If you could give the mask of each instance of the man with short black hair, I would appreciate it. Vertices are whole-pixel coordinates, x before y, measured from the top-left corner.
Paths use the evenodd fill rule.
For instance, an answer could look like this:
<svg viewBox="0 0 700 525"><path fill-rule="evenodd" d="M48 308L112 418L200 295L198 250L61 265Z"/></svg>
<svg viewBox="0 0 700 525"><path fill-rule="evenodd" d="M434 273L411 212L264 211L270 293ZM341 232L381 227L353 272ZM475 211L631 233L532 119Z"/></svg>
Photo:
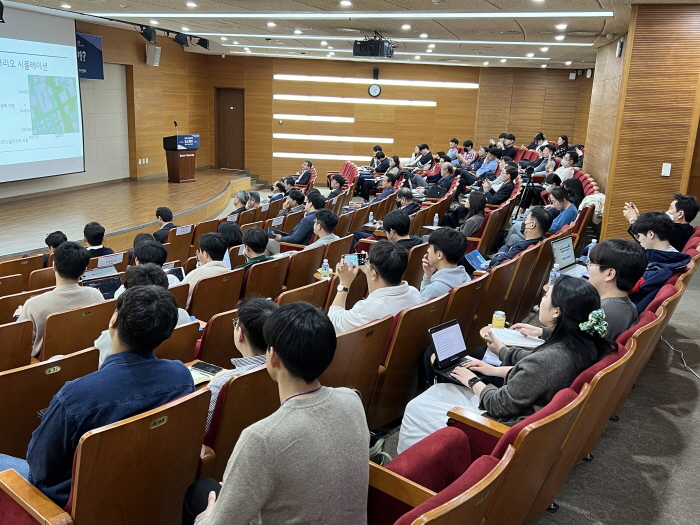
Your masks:
<svg viewBox="0 0 700 525"><path fill-rule="evenodd" d="M87 432L143 413L195 391L191 373L181 362L155 358L153 350L171 335L177 322L178 308L174 297L161 286L133 286L117 300L116 310L108 324L112 340L112 353L105 361L100 370L66 383L52 399L28 446L26 461L0 454L0 472L12 468L29 481L62 509L69 501L75 452L81 439Z"/></svg>
<svg viewBox="0 0 700 525"><path fill-rule="evenodd" d="M641 313L654 298L661 287L673 274L684 270L692 257L684 252L678 252L674 247L670 245L669 238L673 230L673 222L667 214L662 212L646 212L641 214L631 227L636 239L646 251L647 257L647 267L642 277L630 293L630 300L636 304L637 312Z"/></svg>
<svg viewBox="0 0 700 525"><path fill-rule="evenodd" d="M311 178L312 172L311 174L312 163L309 159L302 162L302 170L295 182L296 185L304 185L308 184Z"/></svg>
<svg viewBox="0 0 700 525"><path fill-rule="evenodd" d="M520 240L512 244L507 244L501 247L491 260L489 268L497 266L507 260L512 259L525 250L543 240L546 232L550 229L552 221L551 217L542 206L536 206L531 211L528 217L524 222L524 240Z"/></svg>
<svg viewBox="0 0 700 525"><path fill-rule="evenodd" d="M316 217L316 212L325 208L326 202L325 198L318 192L311 192L306 196L305 215L293 230L287 235L276 234L268 243L266 251L267 254L276 254L280 253L280 242L295 244L308 245L313 235L314 228Z"/></svg>
<svg viewBox="0 0 700 525"><path fill-rule="evenodd" d="M267 345L267 371L278 385L281 407L273 414L243 430L228 462L221 486L217 480L206 478L198 481L188 489L184 504L183 525L192 524L197 516L197 525L227 525L233 523L294 523L334 525L363 524L367 522L367 494L369 433L361 400L354 392L346 388L331 388L322 386L318 379L332 361L336 347L336 338L331 324L323 311L305 302L296 302L281 307L270 315L264 326L263 334Z"/></svg>
<svg viewBox="0 0 700 525"><path fill-rule="evenodd" d="M273 258L265 254L269 240L265 231L262 228L254 227L246 230L243 235L244 254L247 262L238 266L234 269L244 268L246 270L256 263L268 261Z"/></svg>
<svg viewBox="0 0 700 525"><path fill-rule="evenodd" d="M322 245L326 245L340 238L340 237L334 234L334 230L338 223L338 217L332 210L326 209L321 209L316 212L315 221L313 228L313 233L317 236L317 240L304 248L304 251Z"/></svg>
<svg viewBox="0 0 700 525"><path fill-rule="evenodd" d="M511 195L515 187L513 181L518 174L517 168L512 166L507 166L500 174L502 183L497 192L492 188L492 184L490 180L484 180L482 188L485 194L488 204L499 205L505 202Z"/></svg>
<svg viewBox="0 0 700 525"><path fill-rule="evenodd" d="M282 179L282 181L285 187L285 197L287 197L291 191L295 189L295 177L291 176L287 176Z"/></svg>
<svg viewBox="0 0 700 525"><path fill-rule="evenodd" d="M50 256L61 243L68 241L67 236L63 232L59 231L55 231L47 235L45 242L49 249L49 254L44 254L44 258L43 267L47 267Z"/></svg>
<svg viewBox="0 0 700 525"><path fill-rule="evenodd" d="M332 190L326 198L328 200L332 199L339 196L343 192L343 188L347 181L341 174L337 174L330 178L330 186Z"/></svg>
<svg viewBox="0 0 700 525"><path fill-rule="evenodd" d="M337 293L328 313L337 334L349 331L386 315L394 315L407 308L417 305L422 301L420 292L402 279L408 260L408 251L402 246L391 241L381 240L371 246L365 265L359 266L346 265L345 259L338 263L336 270L339 284ZM349 310L345 309L347 293L358 271L362 271L367 278L368 294L366 299L359 301Z"/></svg>
<svg viewBox="0 0 700 525"><path fill-rule="evenodd" d="M250 191L252 192L249 192L249 199L246 205L246 210L254 209L260 206L261 202L261 198L259 192L254 191Z"/></svg>
<svg viewBox="0 0 700 525"><path fill-rule="evenodd" d="M103 246L103 242L105 233L105 228L101 226L98 222L89 222L84 228L84 241L88 244L87 249L91 258L96 257L113 254L115 250Z"/></svg>
<svg viewBox="0 0 700 525"><path fill-rule="evenodd" d="M570 151L565 154L560 163L560 167L553 172L558 175L561 181L563 182L573 177L575 172L574 166L578 161L579 155L574 151Z"/></svg>
<svg viewBox="0 0 700 525"><path fill-rule="evenodd" d="M697 198L691 195L687 195L676 193L673 198L666 213L673 220L673 228L671 233L668 238L671 245L679 251L683 251L687 242L693 235L694 229L690 224L695 218L700 208ZM632 225L639 216L640 212L632 202L626 202L622 212ZM628 232L634 237L631 226Z"/></svg>
<svg viewBox="0 0 700 525"><path fill-rule="evenodd" d="M557 148L555 144L546 143L541 150L541 158L533 164L535 168L534 173L537 174L544 174L555 171L556 164L555 161L554 154Z"/></svg>
<svg viewBox="0 0 700 525"><path fill-rule="evenodd" d="M373 173L378 174L384 173L388 170L390 166L390 162L386 155L383 151L378 151L375 156L377 163L376 167L370 169Z"/></svg>
<svg viewBox="0 0 700 525"><path fill-rule="evenodd" d="M43 343L44 329L47 316L51 314L102 302L105 300L99 290L88 286L84 287L78 284L80 278L87 268L90 258L90 254L85 248L74 242L67 241L58 246L54 253L53 266L56 278L56 289L43 293L30 298L14 312L17 321L31 320L33 325L33 335L32 356L37 357L40 353Z"/></svg>
<svg viewBox="0 0 700 525"><path fill-rule="evenodd" d="M160 243L165 243L170 229L177 228L178 226L172 223L173 217L172 211L166 207L158 207L155 214L160 229L153 233L153 237Z"/></svg>
<svg viewBox="0 0 700 525"><path fill-rule="evenodd" d="M134 267L147 264L151 264L162 268L167 259L167 249L161 244L156 241L146 241L138 244L134 250ZM169 273L165 273L168 284L166 288L180 284L180 282L176 276ZM127 288L123 283L114 294L115 299L119 297Z"/></svg>
<svg viewBox="0 0 700 525"><path fill-rule="evenodd" d="M355 252L355 245L361 240L366 239L375 240L374 234L378 230L385 231L388 239L404 246L407 250L423 242L420 237L409 235L411 219L407 212L411 209L409 204L403 208L389 212L385 217L383 221L377 221L374 226L374 231L362 230L355 231L353 234L354 238L350 250L351 254ZM411 196L412 203L412 193L410 189L406 188L401 188L398 192L398 196L403 192L403 202L406 202L406 193Z"/></svg>
<svg viewBox="0 0 700 525"><path fill-rule="evenodd" d="M491 147L487 150L487 154L482 164L476 172L476 178L492 180L495 178L495 174L498 168L498 161L500 158L500 150L495 147Z"/></svg>
<svg viewBox="0 0 700 525"><path fill-rule="evenodd" d="M431 233L428 240L429 246L427 254L423 258L422 264L424 273L420 291L423 300L427 300L447 293L453 288L469 282L470 278L464 267L457 264L464 255L466 248L466 239L459 231L449 228L440 228Z"/></svg>
<svg viewBox="0 0 700 525"><path fill-rule="evenodd" d="M241 300L237 307L238 313L234 323L233 340L235 347L243 357L235 357L231 359L233 369L221 371L208 383L211 396L205 431L205 434L209 429L219 393L221 389L232 377L243 373L266 363L267 344L264 337L263 328L267 320L279 307L275 302L269 299L260 297L255 297Z"/></svg>
<svg viewBox="0 0 700 525"><path fill-rule="evenodd" d="M304 194L300 191L296 189L292 189L289 193L279 212L278 211L278 216L284 216L304 210L304 206L305 198Z"/></svg>
<svg viewBox="0 0 700 525"><path fill-rule="evenodd" d="M502 156L506 156L514 158L516 154L516 150L513 145L516 139L516 136L512 134L506 134L502 142L498 141L497 145L501 150Z"/></svg>
<svg viewBox="0 0 700 525"><path fill-rule="evenodd" d="M472 140L466 140L463 142L463 146L464 154L458 153L457 152L456 159L452 161L452 162L466 169L476 161L478 157L478 153L474 149L474 144Z"/></svg>
<svg viewBox="0 0 700 525"><path fill-rule="evenodd" d="M458 146L459 142L457 138L452 138L450 141L449 148L446 154L449 158L451 163L458 163L457 157L459 154Z"/></svg>
<svg viewBox="0 0 700 525"><path fill-rule="evenodd" d="M386 198L394 192L394 186L396 182L397 176L390 173L385 175L378 180L378 188L382 192L374 198L371 202L368 202L370 189L375 186L375 181L366 181L364 186L362 189L362 197L365 202L363 204L352 202L348 205L351 207L358 208L381 201Z"/></svg>
<svg viewBox="0 0 700 525"><path fill-rule="evenodd" d="M200 236L199 241L199 247L196 254L198 260L197 267L186 275L182 283L189 284L189 290L187 302L187 306L189 306L196 283L201 279L223 274L230 271L223 261L227 248L227 240L222 234L216 233L207 233Z"/></svg>
<svg viewBox="0 0 700 525"><path fill-rule="evenodd" d="M419 146L419 150L421 155L420 159L415 163L415 169L421 171L428 171L432 166L434 159L432 154L428 145L424 143Z"/></svg>

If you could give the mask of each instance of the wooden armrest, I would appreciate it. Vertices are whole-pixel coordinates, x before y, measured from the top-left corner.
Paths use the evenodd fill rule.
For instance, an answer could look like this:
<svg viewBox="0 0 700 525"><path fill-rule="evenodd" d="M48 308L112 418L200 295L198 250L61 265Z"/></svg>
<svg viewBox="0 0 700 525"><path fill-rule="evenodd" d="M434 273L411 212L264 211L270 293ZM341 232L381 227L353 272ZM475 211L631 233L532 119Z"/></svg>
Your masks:
<svg viewBox="0 0 700 525"><path fill-rule="evenodd" d="M467 237L466 240L469 241L477 242L477 243L481 241L481 238L469 237Z"/></svg>
<svg viewBox="0 0 700 525"><path fill-rule="evenodd" d="M495 437L499 438L508 431L510 427L492 420L486 417L467 410L460 407L455 407L448 412L448 417L452 418L471 427L482 431Z"/></svg>
<svg viewBox="0 0 700 525"><path fill-rule="evenodd" d="M430 198L426 197L425 196L424 201L431 202L439 202L441 198L434 198L436 197Z"/></svg>
<svg viewBox="0 0 700 525"><path fill-rule="evenodd" d="M213 477L214 471L214 465L216 457L215 451L206 445L202 445L200 453L200 460L198 474L198 479L209 477Z"/></svg>
<svg viewBox="0 0 700 525"><path fill-rule="evenodd" d="M370 466L369 485L394 498L415 508L437 494L406 478L370 461Z"/></svg>
<svg viewBox="0 0 700 525"><path fill-rule="evenodd" d="M72 525L73 521L71 516L47 497L41 491L26 480L18 473L14 469L0 472L0 488L8 495L40 524L47 525Z"/></svg>
<svg viewBox="0 0 700 525"><path fill-rule="evenodd" d="M500 205L490 204L486 204L485 208L495 210L497 209L501 206Z"/></svg>
<svg viewBox="0 0 700 525"><path fill-rule="evenodd" d="M481 270L475 270L472 275L476 277L479 277L484 275L488 272Z"/></svg>
<svg viewBox="0 0 700 525"><path fill-rule="evenodd" d="M387 236L386 231L382 230L375 230L374 232L374 236L377 237L382 237L386 238Z"/></svg>
<svg viewBox="0 0 700 525"><path fill-rule="evenodd" d="M308 246L304 245L296 244L293 243L279 242L281 251L288 251L292 249L297 249L302 250ZM287 248L286 250L281 249L283 246Z"/></svg>

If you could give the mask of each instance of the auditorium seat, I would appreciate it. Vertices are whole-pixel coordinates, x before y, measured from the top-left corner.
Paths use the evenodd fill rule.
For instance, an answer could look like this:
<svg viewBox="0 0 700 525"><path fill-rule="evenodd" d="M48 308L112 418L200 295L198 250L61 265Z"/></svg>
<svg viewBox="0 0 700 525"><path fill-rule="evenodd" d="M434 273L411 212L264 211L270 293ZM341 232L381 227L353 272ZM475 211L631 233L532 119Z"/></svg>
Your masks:
<svg viewBox="0 0 700 525"><path fill-rule="evenodd" d="M370 206L375 206L371 205L361 208L357 209L352 215L351 220L348 231L349 234L352 234L356 231L362 229L362 226L367 223L369 215L370 210Z"/></svg>
<svg viewBox="0 0 700 525"><path fill-rule="evenodd" d="M12 295L20 293L23 291L23 276L20 274L13 274L15 275L0 276L0 298L8 295Z"/></svg>
<svg viewBox="0 0 700 525"><path fill-rule="evenodd" d="M336 266L341 260L342 256L349 253L351 244L353 239L353 235L347 235L336 240L326 245L324 259L328 260L330 268L335 271Z"/></svg>
<svg viewBox="0 0 700 525"><path fill-rule="evenodd" d="M241 224L240 227L242 232L244 232L249 229L254 228L263 228L264 223L263 221L260 221L256 222L250 222L245 224ZM255 210L250 210L253 211Z"/></svg>
<svg viewBox="0 0 700 525"><path fill-rule="evenodd" d="M331 387L345 387L354 389L360 394L365 410L367 410L377 377L378 371L392 326L393 316L386 316L367 324L337 336L337 346L333 360L329 366L320 377L321 384Z"/></svg>
<svg viewBox="0 0 700 525"><path fill-rule="evenodd" d="M292 231L298 224L305 215L305 211L301 209L301 211L289 214L285 216L284 227L283 231L290 235Z"/></svg>
<svg viewBox="0 0 700 525"><path fill-rule="evenodd" d="M198 478L211 477L221 480L232 452L243 430L274 413L280 406L279 392L277 385L270 376L264 364L253 369L234 376L220 389L209 428L204 436Z"/></svg>
<svg viewBox="0 0 700 525"><path fill-rule="evenodd" d="M403 280L407 281L410 286L415 286L419 291L420 289L424 274L422 264L423 257L427 254L429 245L428 242L415 246L408 251L408 260L406 269L403 276Z"/></svg>
<svg viewBox="0 0 700 525"><path fill-rule="evenodd" d="M195 318L206 322L214 315L221 312L235 309L240 297L245 274L245 270L243 268L218 275L202 279L195 284L188 310L189 314Z"/></svg>
<svg viewBox="0 0 700 525"><path fill-rule="evenodd" d="M536 245L532 246L520 253L515 257L516 263L514 274L500 310L504 311L507 321L513 324L517 322L515 317L526 287L540 253L545 244L541 242Z"/></svg>
<svg viewBox="0 0 700 525"><path fill-rule="evenodd" d="M122 421L101 427L85 434L78 445L75 455L70 499L64 511L13 470L0 473L0 516L10 516L14 525L22 525L31 523L84 525L93 523L172 524L181 522L183 497L188 486L195 480L210 393L205 389L180 398L160 407Z"/></svg>
<svg viewBox="0 0 700 525"><path fill-rule="evenodd" d="M287 258L289 259L286 278L284 284L287 290L290 290L311 284L315 281L314 275L322 265L323 260L326 247L325 245L319 245L315 247L301 251Z"/></svg>
<svg viewBox="0 0 700 525"><path fill-rule="evenodd" d="M348 310L352 308L355 304L366 297L368 290L366 276L363 271L358 271L358 272L350 286L350 290L347 294L345 304L345 309ZM328 297L326 303L325 310L327 313L334 300L337 293L337 285L339 284L337 276L334 276L330 282Z"/></svg>
<svg viewBox="0 0 700 525"><path fill-rule="evenodd" d="M229 257L232 269L235 269L237 266L245 264L247 260L246 259L244 253L244 246L246 246L242 244L229 248Z"/></svg>
<svg viewBox="0 0 700 525"><path fill-rule="evenodd" d="M356 211L354 211L347 213L342 213L342 209L340 214L338 212L338 223L335 229L335 234L340 237L344 237L355 232L349 230L352 221ZM349 247L347 253L349 252Z"/></svg>
<svg viewBox="0 0 700 525"><path fill-rule="evenodd" d="M192 244L189 252L188 257L192 257L195 256L196 252L199 248L199 238L203 235L207 233L214 233L218 231L218 226L220 222L218 219L212 219L214 220L204 221L196 224L194 230L192 240Z"/></svg>
<svg viewBox="0 0 700 525"><path fill-rule="evenodd" d="M255 214L255 209L251 209L222 219L222 223L226 221L230 218L236 217L235 221L241 228L245 225L254 222Z"/></svg>
<svg viewBox="0 0 700 525"><path fill-rule="evenodd" d="M187 363L194 360L196 343L200 336L200 326L198 322L192 322L175 327L171 336L157 347L154 351L156 357L164 359L177 360Z"/></svg>
<svg viewBox="0 0 700 525"><path fill-rule="evenodd" d="M465 342L470 329L474 321L476 311L486 289L486 277L474 278L469 282L452 289L449 295L449 300L442 321L444 323L453 320L458 320Z"/></svg>
<svg viewBox="0 0 700 525"><path fill-rule="evenodd" d="M196 358L208 363L216 365L227 369L231 367L231 359L243 357L235 346L234 333L234 326L233 322L237 318L238 310L232 310L217 314L210 319L201 335L201 340Z"/></svg>
<svg viewBox="0 0 700 525"><path fill-rule="evenodd" d="M245 275L243 293L243 297L248 298L254 295L258 295L263 297L276 298L282 291L287 268L289 262L287 257L283 257L263 262L257 263L250 267Z"/></svg>
<svg viewBox="0 0 700 525"><path fill-rule="evenodd" d="M13 321L14 312L15 312L18 306L23 305L30 298L40 294L54 289L56 287L49 287L43 289L23 292L15 294L0 297L0 324L8 323Z"/></svg>
<svg viewBox="0 0 700 525"><path fill-rule="evenodd" d="M307 302L319 308L324 308L326 302L330 280L321 280L308 285L288 290L282 293L276 298L276 302L281 306L295 302L302 301Z"/></svg>
<svg viewBox="0 0 700 525"><path fill-rule="evenodd" d="M418 236L421 232L423 226L426 222L428 220L429 214L433 206L421 208L421 209L411 216L411 224L409 230L409 235L413 235Z"/></svg>
<svg viewBox="0 0 700 525"><path fill-rule="evenodd" d="M116 263L103 266L106 268L110 266L114 267L115 271L119 273L126 271L129 262L128 253L126 252L117 252L112 254L98 257L91 258L87 267L87 270L93 270L102 267L101 264L105 264L104 261L112 262L118 259ZM174 228L171 232L175 232ZM117 257L121 255L121 259Z"/></svg>
<svg viewBox="0 0 700 525"><path fill-rule="evenodd" d="M392 422L401 416L407 403L415 396L418 382L417 370L423 353L431 342L427 329L440 325L450 296L446 294L404 310L395 316L395 329L387 345L368 409L368 423L370 429L375 429Z"/></svg>
<svg viewBox="0 0 700 525"><path fill-rule="evenodd" d="M37 412L47 408L55 394L63 387L65 383L94 372L98 370L99 351L92 347L71 354L50 362L41 362L6 371L0 373L0 398L3 404L3 420L0 426L0 453L25 459L32 432L39 426L41 419L37 416ZM0 516L4 516L1 509Z"/></svg>
<svg viewBox="0 0 700 525"><path fill-rule="evenodd" d="M33 325L31 320L24 320L0 325L0 340L2 343L2 348L0 351L0 372L29 365L31 358L32 347Z"/></svg>
<svg viewBox="0 0 700 525"><path fill-rule="evenodd" d="M116 309L116 299L102 302L61 312L53 313L47 316L44 331L43 343L39 357L42 362L58 355L66 355L92 346L104 330L108 329L110 320Z"/></svg>
<svg viewBox="0 0 700 525"><path fill-rule="evenodd" d="M24 258L10 260L0 262L0 278L17 274L21 274L23 279L22 286L22 290L28 290L29 278L32 271L43 268L43 255L39 254L40 255L31 256Z"/></svg>
<svg viewBox="0 0 700 525"><path fill-rule="evenodd" d="M189 284L183 283L177 285L171 286L168 289L176 299L177 304L179 308L186 309L186 305L189 292Z"/></svg>
<svg viewBox="0 0 700 525"><path fill-rule="evenodd" d="M49 287L54 287L56 284L56 277L54 267L48 267L32 271L29 280L28 290L36 290Z"/></svg>

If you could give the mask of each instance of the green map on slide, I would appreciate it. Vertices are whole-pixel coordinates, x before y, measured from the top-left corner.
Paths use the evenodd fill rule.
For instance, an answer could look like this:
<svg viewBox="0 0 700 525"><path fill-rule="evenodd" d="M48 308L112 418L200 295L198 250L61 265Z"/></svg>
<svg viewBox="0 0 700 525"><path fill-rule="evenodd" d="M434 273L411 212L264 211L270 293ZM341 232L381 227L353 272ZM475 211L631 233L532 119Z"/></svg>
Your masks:
<svg viewBox="0 0 700 525"><path fill-rule="evenodd" d="M35 76L29 75L28 82L32 127L32 135L39 135L76 133L80 131L79 113L78 108L79 102L76 79L71 77L43 76Z"/></svg>

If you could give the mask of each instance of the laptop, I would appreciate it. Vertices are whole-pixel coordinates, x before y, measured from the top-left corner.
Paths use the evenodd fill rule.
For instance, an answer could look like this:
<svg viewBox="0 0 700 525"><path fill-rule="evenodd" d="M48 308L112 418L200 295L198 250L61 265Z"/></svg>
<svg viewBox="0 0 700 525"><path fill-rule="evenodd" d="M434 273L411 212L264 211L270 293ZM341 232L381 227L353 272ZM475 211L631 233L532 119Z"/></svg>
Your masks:
<svg viewBox="0 0 700 525"><path fill-rule="evenodd" d="M166 269L164 264L163 268L165 273L167 274L174 275L181 283L185 276L183 267L174 267L168 268Z"/></svg>
<svg viewBox="0 0 700 525"><path fill-rule="evenodd" d="M115 293L121 285L121 280L119 274L83 280L81 285L92 287L98 289L102 294L105 300L113 299Z"/></svg>
<svg viewBox="0 0 700 525"><path fill-rule="evenodd" d="M572 237L567 236L552 242L552 247L554 258L554 262L559 265L559 273L588 279L588 269L586 265L577 262L574 249Z"/></svg>
<svg viewBox="0 0 700 525"><path fill-rule="evenodd" d="M451 372L457 367L470 360L459 322L456 319L429 329L429 334L435 348L436 358L433 364L433 370L439 375L451 382L462 385L462 383L458 381L451 376Z"/></svg>

